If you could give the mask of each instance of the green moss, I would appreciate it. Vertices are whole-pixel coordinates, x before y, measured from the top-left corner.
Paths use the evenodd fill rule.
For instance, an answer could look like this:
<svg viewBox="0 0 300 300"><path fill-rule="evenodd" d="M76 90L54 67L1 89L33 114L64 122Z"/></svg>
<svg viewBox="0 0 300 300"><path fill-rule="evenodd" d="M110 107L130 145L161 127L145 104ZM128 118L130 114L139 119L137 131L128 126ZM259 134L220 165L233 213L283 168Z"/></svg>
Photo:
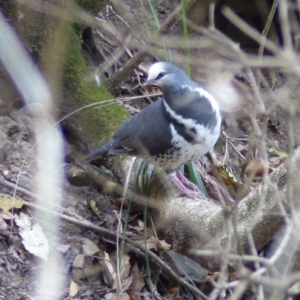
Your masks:
<svg viewBox="0 0 300 300"><path fill-rule="evenodd" d="M63 105L67 114L77 109L93 103L99 102L99 105L88 108L81 111L72 116L73 123L76 130L85 141L90 145L95 146L100 144L108 139L119 125L130 116L126 110L112 101L113 105L106 106L102 107L101 102L109 100L113 98L106 88L104 84L99 87L93 78L93 71L87 67L81 52L81 42L79 37L75 32L73 28L70 28L69 38L66 54L66 60L64 74L65 83L64 84L64 91L65 97Z"/></svg>

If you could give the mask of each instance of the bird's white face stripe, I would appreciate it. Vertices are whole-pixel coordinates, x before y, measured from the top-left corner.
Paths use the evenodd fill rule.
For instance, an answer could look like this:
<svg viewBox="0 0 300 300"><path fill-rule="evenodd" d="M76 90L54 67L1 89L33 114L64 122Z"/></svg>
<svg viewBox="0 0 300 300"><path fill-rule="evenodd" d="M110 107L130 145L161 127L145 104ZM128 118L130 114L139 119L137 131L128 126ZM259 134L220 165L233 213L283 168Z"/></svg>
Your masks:
<svg viewBox="0 0 300 300"><path fill-rule="evenodd" d="M151 80L156 79L159 73L163 71L164 71L163 64L158 62L154 64L150 67L148 76L147 81Z"/></svg>

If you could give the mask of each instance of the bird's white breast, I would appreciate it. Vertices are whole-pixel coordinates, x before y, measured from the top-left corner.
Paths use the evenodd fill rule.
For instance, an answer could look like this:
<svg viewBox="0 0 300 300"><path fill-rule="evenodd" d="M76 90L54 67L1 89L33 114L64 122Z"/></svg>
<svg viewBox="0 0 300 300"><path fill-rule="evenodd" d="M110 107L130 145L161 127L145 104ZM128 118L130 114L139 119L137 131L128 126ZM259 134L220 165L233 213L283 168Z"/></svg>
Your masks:
<svg viewBox="0 0 300 300"><path fill-rule="evenodd" d="M173 125L171 123L171 131L173 136L172 143L175 147L182 149L177 153L176 167L174 168L174 161L172 170L173 169L177 168L181 165L191 160L197 160L210 151L213 147L217 141L219 136L219 130L212 132L208 129L201 125L198 125L197 131L197 135L198 139L196 143L192 144L188 142L180 135L176 131ZM173 164L171 162L170 166ZM165 167L168 169L170 167Z"/></svg>

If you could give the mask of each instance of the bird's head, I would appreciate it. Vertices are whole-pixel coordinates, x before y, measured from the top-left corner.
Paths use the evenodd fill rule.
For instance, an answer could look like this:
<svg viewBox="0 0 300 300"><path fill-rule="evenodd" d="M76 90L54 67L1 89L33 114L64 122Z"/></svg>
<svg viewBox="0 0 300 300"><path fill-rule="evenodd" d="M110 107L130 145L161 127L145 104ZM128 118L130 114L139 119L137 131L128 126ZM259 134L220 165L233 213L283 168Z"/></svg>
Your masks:
<svg viewBox="0 0 300 300"><path fill-rule="evenodd" d="M167 62L157 62L150 67L147 80L143 86L143 87L147 88L156 87L160 89L163 93L169 90L173 89L187 83L190 80L183 70L172 64Z"/></svg>

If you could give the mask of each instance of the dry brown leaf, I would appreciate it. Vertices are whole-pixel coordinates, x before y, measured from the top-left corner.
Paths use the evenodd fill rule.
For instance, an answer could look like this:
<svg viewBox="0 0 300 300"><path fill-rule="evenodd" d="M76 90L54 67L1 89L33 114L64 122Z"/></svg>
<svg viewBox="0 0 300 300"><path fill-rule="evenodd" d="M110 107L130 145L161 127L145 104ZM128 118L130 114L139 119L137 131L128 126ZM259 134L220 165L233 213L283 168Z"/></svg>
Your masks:
<svg viewBox="0 0 300 300"><path fill-rule="evenodd" d="M90 199L89 202L90 207L96 216L101 220L101 215L97 207L96 203L94 199Z"/></svg>
<svg viewBox="0 0 300 300"><path fill-rule="evenodd" d="M229 281L233 281L239 279L239 276L237 272L233 272L229 273L228 277Z"/></svg>
<svg viewBox="0 0 300 300"><path fill-rule="evenodd" d="M69 291L69 295L72 297L73 297L77 294L79 289L78 290L78 285L73 281L71 280Z"/></svg>
<svg viewBox="0 0 300 300"><path fill-rule="evenodd" d="M144 228L144 222L143 222L140 220L138 220L138 226L130 226L129 224L129 228L131 228L139 232L144 230L145 226Z"/></svg>
<svg viewBox="0 0 300 300"><path fill-rule="evenodd" d="M212 165L211 168L211 174L215 177L218 182L226 186L230 186L234 187L234 184L238 181L234 178L236 177L223 165Z"/></svg>
<svg viewBox="0 0 300 300"><path fill-rule="evenodd" d="M123 254L121 258L120 274L122 285L124 280L128 279L130 272L131 265L130 264L130 256L126 254ZM119 278L115 277L114 283L112 288L117 288L118 280L118 279Z"/></svg>
<svg viewBox="0 0 300 300"><path fill-rule="evenodd" d="M104 252L104 263L106 267L107 273L106 271L107 275L109 273L114 282L116 275L115 271L114 266L111 261L110 258L109 254L106 252ZM113 285L113 281L112 283L111 287Z"/></svg>
<svg viewBox="0 0 300 300"><path fill-rule="evenodd" d="M114 269L115 264L112 262L110 257L108 253L101 250L100 250L98 255L100 258L99 262L102 268L103 276L105 283L111 288L113 285L116 277L115 268Z"/></svg>
<svg viewBox="0 0 300 300"><path fill-rule="evenodd" d="M175 286L177 287L172 287L170 290L169 288L168 295L174 295L178 293L180 289L179 286Z"/></svg>
<svg viewBox="0 0 300 300"><path fill-rule="evenodd" d="M80 187L89 185L91 181L91 179L86 170L84 170L81 166L73 165L69 165L67 166L66 167L66 175L68 180L72 185Z"/></svg>
<svg viewBox="0 0 300 300"><path fill-rule="evenodd" d="M76 256L72 264L73 267L76 268L82 268L84 267L84 263L85 255L81 254L80 254L76 255Z"/></svg>
<svg viewBox="0 0 300 300"><path fill-rule="evenodd" d="M150 236L146 242L146 246L148 250L158 250L159 245L162 249L170 250L171 246L164 241L166 240L157 240L157 239L154 235ZM141 244L144 244L145 246L145 241L143 240L141 241L137 241Z"/></svg>
<svg viewBox="0 0 300 300"><path fill-rule="evenodd" d="M115 182L108 180L104 183L103 184L102 189L102 193L105 194L109 194L113 192L116 188L117 184Z"/></svg>
<svg viewBox="0 0 300 300"><path fill-rule="evenodd" d="M130 256L127 254L123 254L121 261L121 280L127 279L129 276L131 267L130 262Z"/></svg>
<svg viewBox="0 0 300 300"><path fill-rule="evenodd" d="M99 252L99 249L97 245L93 242L86 238L84 239L83 240L83 246L82 244L84 254L88 256L90 256L94 255Z"/></svg>
<svg viewBox="0 0 300 300"><path fill-rule="evenodd" d="M132 289L135 293L139 293L143 288L145 285L144 279L140 270L136 262L135 263L132 269L133 280L133 284Z"/></svg>
<svg viewBox="0 0 300 300"><path fill-rule="evenodd" d="M133 281L133 275L130 275L127 279L123 280L122 281L122 291L124 292L128 290L131 286Z"/></svg>
<svg viewBox="0 0 300 300"><path fill-rule="evenodd" d="M22 242L27 251L37 256L47 260L49 252L49 244L46 238L40 225L36 223L32 225L32 219L27 215L23 213L20 213L19 218L16 214L15 217L16 217L14 221L19 228L19 234L22 238Z"/></svg>
<svg viewBox="0 0 300 300"><path fill-rule="evenodd" d="M159 244L162 248L166 250L170 250L171 249L171 245L169 244L164 240L159 240Z"/></svg>
<svg viewBox="0 0 300 300"><path fill-rule="evenodd" d="M208 282L217 281L219 277L220 273L218 272L213 272L215 273L206 276L203 280L203 282Z"/></svg>
<svg viewBox="0 0 300 300"><path fill-rule="evenodd" d="M153 236L151 236L146 242L146 246L148 250L153 250L151 249L158 250L158 243L157 239Z"/></svg>
<svg viewBox="0 0 300 300"><path fill-rule="evenodd" d="M252 160L250 160L246 166L245 171L246 176L250 177L248 176L261 177L264 173L266 169L269 175L274 170L268 166L268 164L260 160L254 159Z"/></svg>
<svg viewBox="0 0 300 300"><path fill-rule="evenodd" d="M234 175L223 165L213 165L211 168L211 172L218 182L224 186L233 188L232 195L236 200L238 200L242 199L249 194L249 192L248 188L244 183L237 181Z"/></svg>

